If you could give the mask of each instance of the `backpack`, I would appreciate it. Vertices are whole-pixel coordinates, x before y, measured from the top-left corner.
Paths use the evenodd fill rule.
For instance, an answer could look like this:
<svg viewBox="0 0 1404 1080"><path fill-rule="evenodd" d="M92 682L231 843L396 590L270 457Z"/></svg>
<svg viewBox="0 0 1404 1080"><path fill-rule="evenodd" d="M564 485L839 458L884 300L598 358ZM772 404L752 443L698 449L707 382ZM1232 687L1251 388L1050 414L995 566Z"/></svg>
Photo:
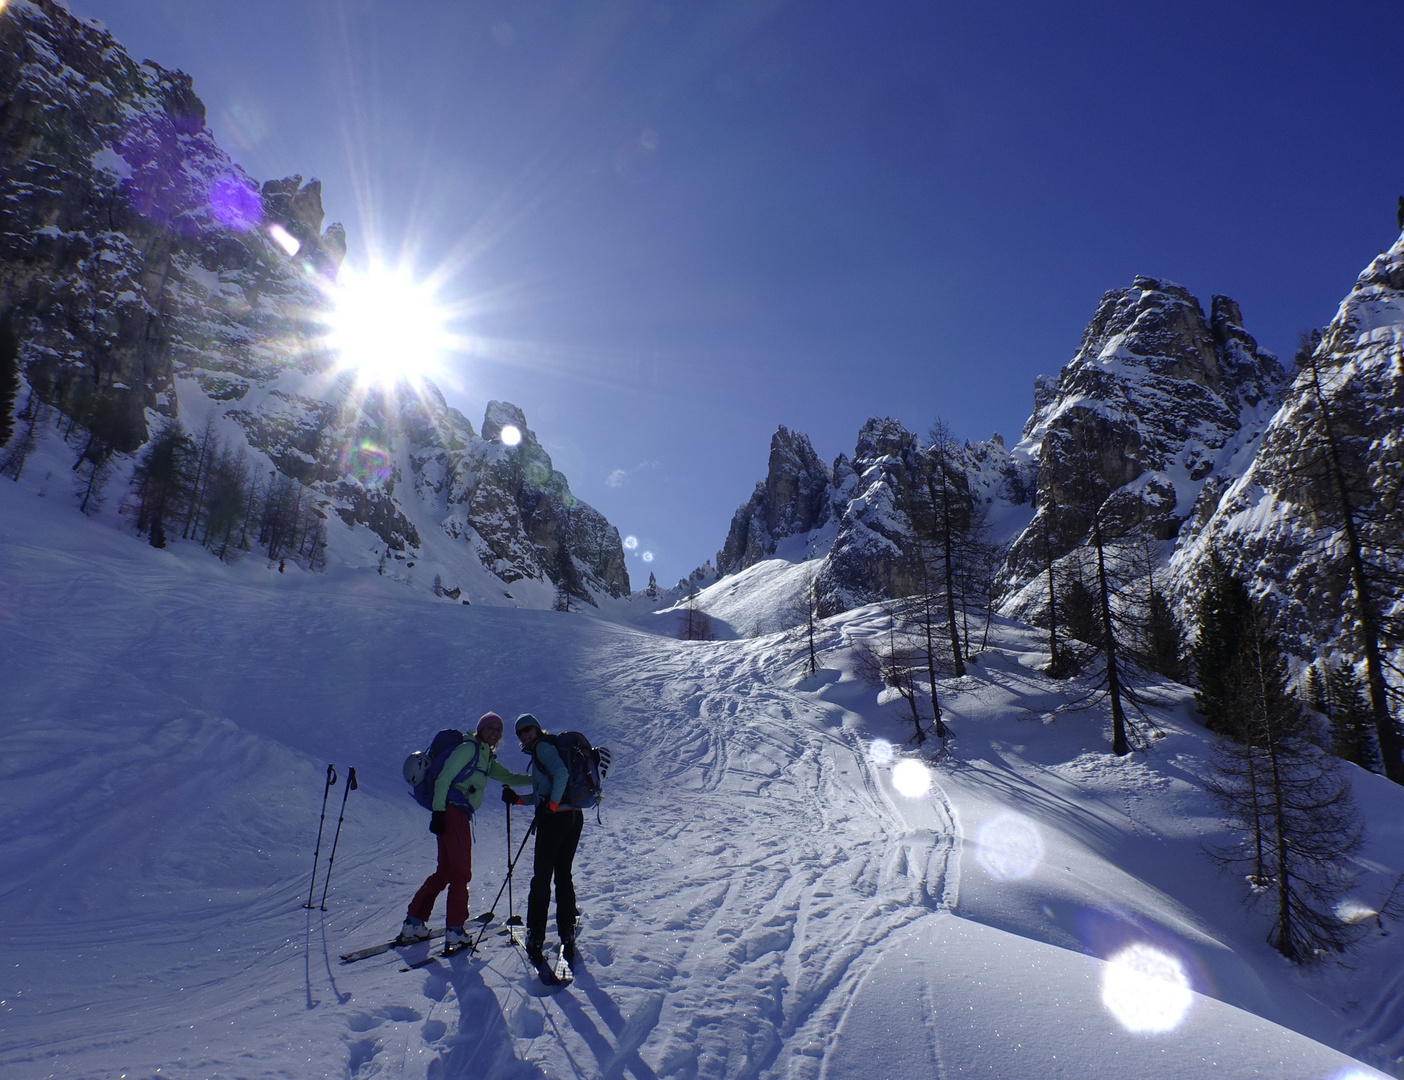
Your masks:
<svg viewBox="0 0 1404 1080"><path fill-rule="evenodd" d="M557 734L543 734L541 738L555 746L568 771L568 778L561 805L579 809L598 806L602 797L602 781L609 769L611 758L608 748L593 748L586 736L577 731L568 731Z"/></svg>
<svg viewBox="0 0 1404 1080"><path fill-rule="evenodd" d="M435 736L427 750L413 752L405 761L403 771L406 780L411 786L411 794L420 805L431 810L437 780L450 755L465 741L466 735L455 729L443 729ZM473 757L451 782L446 803L458 807L471 815L473 811L466 798L454 785L464 780L477 769L482 751L482 744L475 739L477 748Z"/></svg>

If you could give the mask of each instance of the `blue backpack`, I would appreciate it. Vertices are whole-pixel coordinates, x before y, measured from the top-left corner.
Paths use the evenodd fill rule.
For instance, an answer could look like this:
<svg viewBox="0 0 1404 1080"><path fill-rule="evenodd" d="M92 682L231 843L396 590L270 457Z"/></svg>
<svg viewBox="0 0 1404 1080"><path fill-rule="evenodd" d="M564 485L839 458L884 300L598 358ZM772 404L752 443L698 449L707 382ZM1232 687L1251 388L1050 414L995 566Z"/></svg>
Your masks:
<svg viewBox="0 0 1404 1080"><path fill-rule="evenodd" d="M598 806L602 796L602 781L608 771L611 760L609 749L592 747L588 739L579 731L568 731L557 734L543 734L541 739L554 745L568 771L568 779L562 799L562 806L580 809Z"/></svg>
<svg viewBox="0 0 1404 1080"><path fill-rule="evenodd" d="M436 783L449 757L465 740L464 732L454 729L445 729L436 734L427 751L416 751L406 759L403 771L406 780L411 786L411 794L420 805L431 811ZM450 785L446 803L458 807L471 815L473 811L465 796L454 786L472 774L478 767L483 745L474 738L476 750L470 761L454 778Z"/></svg>

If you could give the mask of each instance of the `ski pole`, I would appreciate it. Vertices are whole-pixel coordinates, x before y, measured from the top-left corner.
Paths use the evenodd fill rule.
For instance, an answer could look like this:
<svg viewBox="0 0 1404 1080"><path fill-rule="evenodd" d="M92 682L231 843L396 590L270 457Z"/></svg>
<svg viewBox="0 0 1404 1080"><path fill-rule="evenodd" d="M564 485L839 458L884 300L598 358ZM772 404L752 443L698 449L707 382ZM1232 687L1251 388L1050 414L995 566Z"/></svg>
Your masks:
<svg viewBox="0 0 1404 1080"><path fill-rule="evenodd" d="M349 767L347 780L332 850L329 859L328 871L325 879L321 907L322 912L327 910L325 902L336 851L347 799L351 790L357 789L358 785L354 767Z"/></svg>
<svg viewBox="0 0 1404 1080"><path fill-rule="evenodd" d="M509 917L505 925L512 926L517 924L517 918L514 913L514 908L511 867L513 862L512 858L511 833L511 816L512 804L508 803L506 807L506 836L509 871L507 881L507 889L509 904Z"/></svg>
<svg viewBox="0 0 1404 1080"><path fill-rule="evenodd" d="M495 909L503 893L508 887L511 881L514 868L528 840L536 829L536 821L534 817L532 823L517 850L516 857L510 859L507 868L507 878L503 883L489 911L489 916L495 913ZM473 949L480 942L490 920L483 923L483 925L473 943Z"/></svg>
<svg viewBox="0 0 1404 1080"><path fill-rule="evenodd" d="M311 881L309 885L309 895L308 900L302 907L309 909L313 908L312 898L315 887L315 876L317 864L319 859L320 843L325 820L325 813L329 792L338 780L334 765L329 763L327 767L327 778L324 793L324 798L314 854L314 863Z"/></svg>

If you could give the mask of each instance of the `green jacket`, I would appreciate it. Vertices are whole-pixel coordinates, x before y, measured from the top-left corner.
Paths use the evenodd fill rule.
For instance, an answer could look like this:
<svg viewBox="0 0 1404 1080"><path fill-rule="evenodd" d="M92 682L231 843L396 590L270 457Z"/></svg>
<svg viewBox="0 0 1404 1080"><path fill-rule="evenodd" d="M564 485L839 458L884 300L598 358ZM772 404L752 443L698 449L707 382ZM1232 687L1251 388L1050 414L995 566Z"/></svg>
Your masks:
<svg viewBox="0 0 1404 1080"><path fill-rule="evenodd" d="M484 797L487 778L493 778L505 784L527 785L533 783L530 775L514 773L498 762L493 751L474 734L469 733L462 744L451 753L435 782L432 809L438 811L446 809L450 785L457 789L475 812L480 808ZM475 753L479 754L476 768L455 785L453 780L473 759Z"/></svg>

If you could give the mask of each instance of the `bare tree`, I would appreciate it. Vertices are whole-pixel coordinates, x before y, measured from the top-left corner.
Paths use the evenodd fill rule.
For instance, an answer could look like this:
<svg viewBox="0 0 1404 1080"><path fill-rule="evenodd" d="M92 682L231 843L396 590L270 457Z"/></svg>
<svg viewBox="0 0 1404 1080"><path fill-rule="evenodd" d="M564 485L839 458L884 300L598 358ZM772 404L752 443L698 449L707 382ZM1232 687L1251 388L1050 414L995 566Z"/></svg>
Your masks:
<svg viewBox="0 0 1404 1080"><path fill-rule="evenodd" d="M698 591L695 579L690 577L688 581L689 589L686 605L680 619L681 637L685 640L715 640L715 634L710 618L707 613L700 608L698 601Z"/></svg>
<svg viewBox="0 0 1404 1080"><path fill-rule="evenodd" d="M38 431L50 418L53 410L31 390L24 407L17 416L22 426L12 438L5 456L0 462L0 475L6 475L18 483L26 461L38 446Z"/></svg>
<svg viewBox="0 0 1404 1080"><path fill-rule="evenodd" d="M818 669L815 642L815 633L820 601L819 577L817 571L811 571L807 577L804 592L805 614L805 629L808 647L808 662L810 675L816 674Z"/></svg>
<svg viewBox="0 0 1404 1080"><path fill-rule="evenodd" d="M1365 545L1362 539L1360 500L1353 493L1345 460L1345 440L1322 385L1319 351L1308 339L1298 354L1298 361L1309 374L1320 429L1322 458L1342 535L1342 546L1352 592L1358 650L1364 661L1368 695L1385 774L1396 783L1404 784L1404 742L1391 714L1382 645L1385 618L1384 603L1367 563Z"/></svg>

